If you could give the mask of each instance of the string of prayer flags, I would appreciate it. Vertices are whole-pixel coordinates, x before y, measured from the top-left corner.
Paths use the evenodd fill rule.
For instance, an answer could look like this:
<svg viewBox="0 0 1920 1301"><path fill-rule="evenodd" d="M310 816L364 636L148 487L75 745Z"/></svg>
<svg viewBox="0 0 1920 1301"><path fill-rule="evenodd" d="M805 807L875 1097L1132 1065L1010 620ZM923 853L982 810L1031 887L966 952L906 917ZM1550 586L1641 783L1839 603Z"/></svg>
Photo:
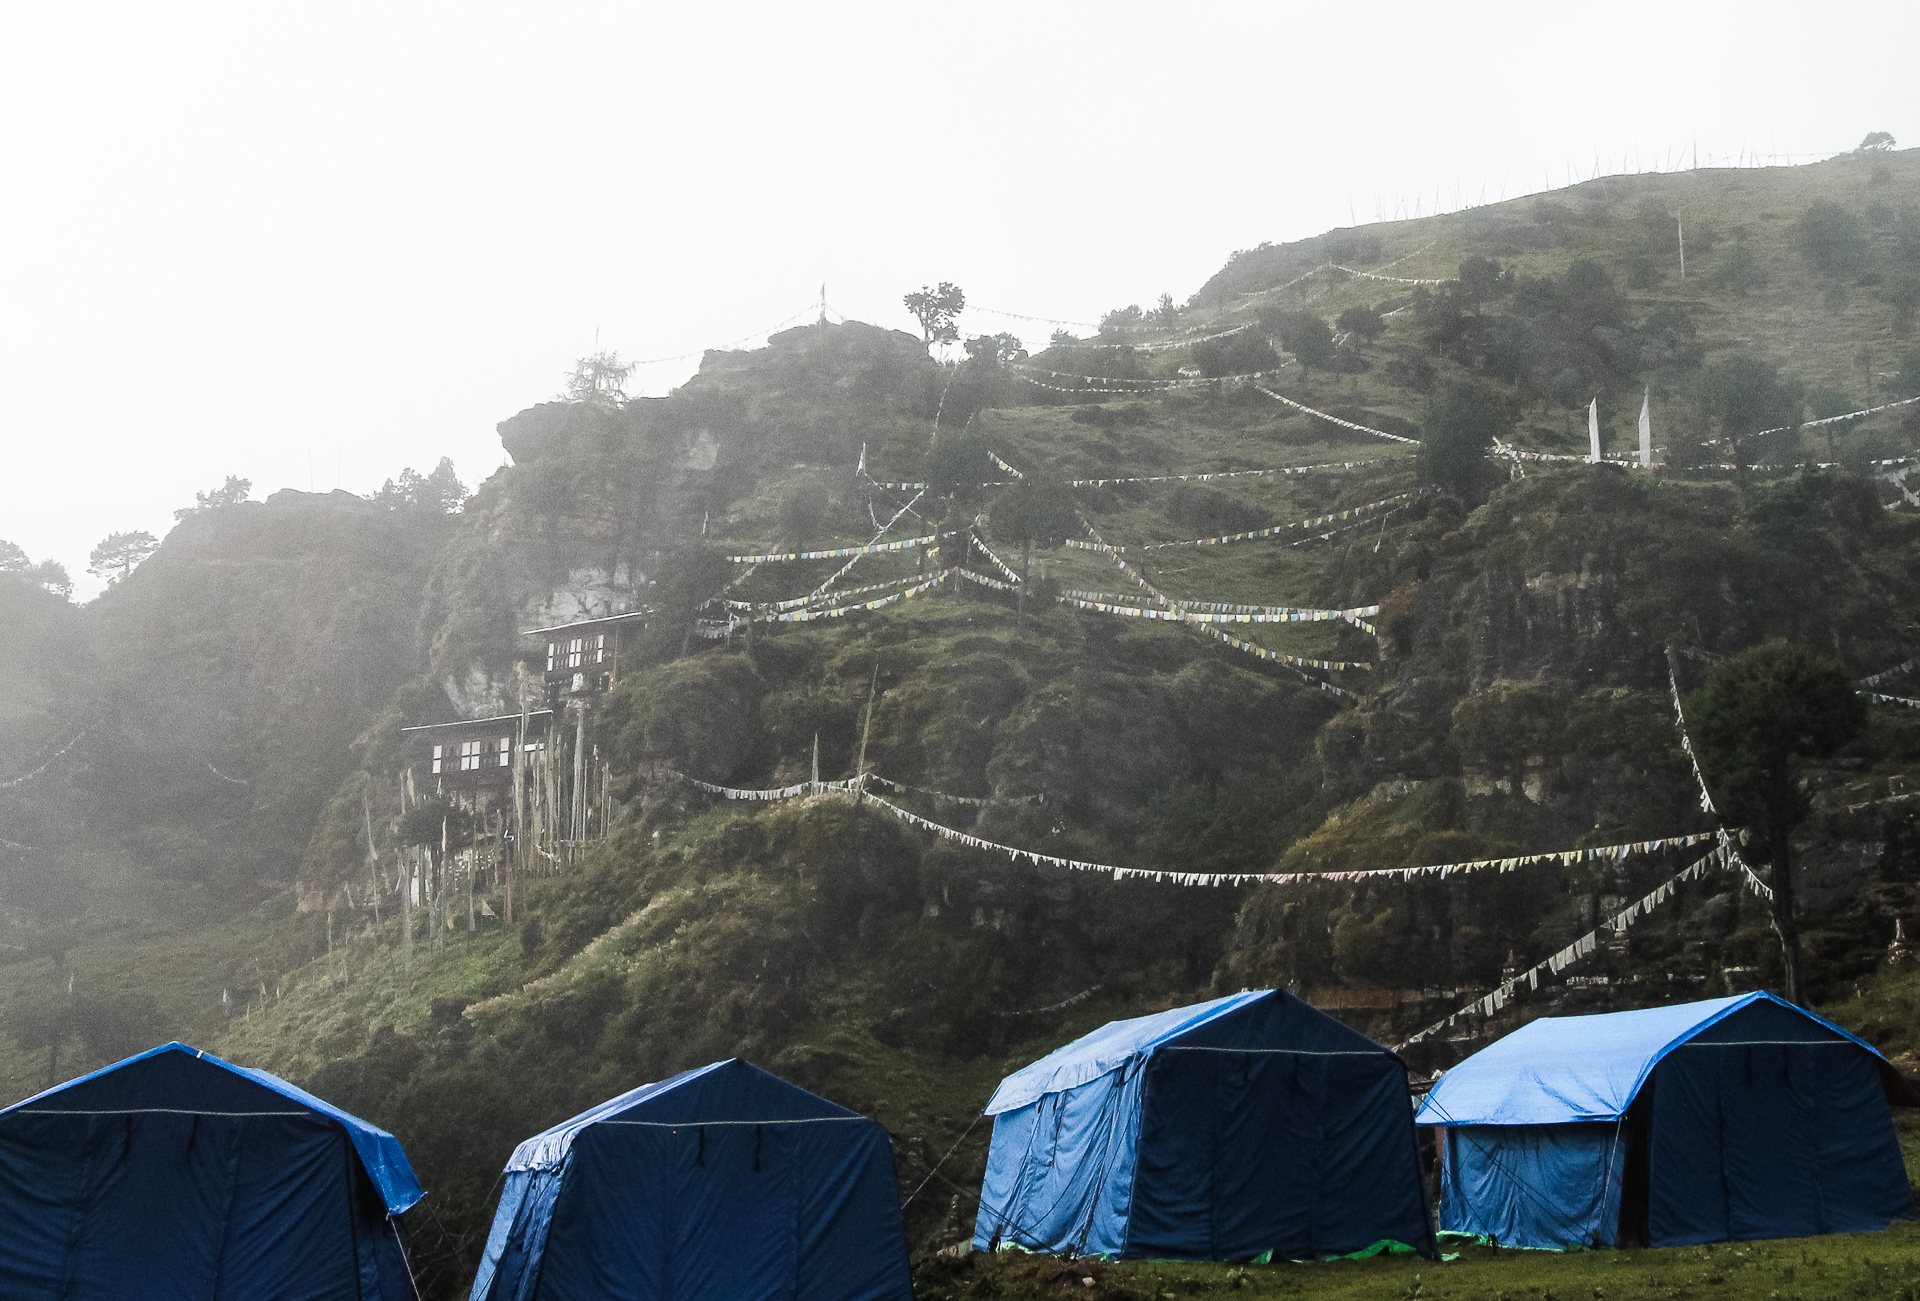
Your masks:
<svg viewBox="0 0 1920 1301"><path fill-rule="evenodd" d="M867 779L871 782L877 782L897 790L911 791L950 803L979 807L1013 804L1040 804L1046 802L1044 793L1026 796L1001 798L963 797L890 779L876 773L867 773Z"/></svg>
<svg viewBox="0 0 1920 1301"><path fill-rule="evenodd" d="M1352 275L1378 281L1418 285L1440 285L1448 282L1442 279L1395 277L1362 271L1338 264L1330 264L1332 268Z"/></svg>
<svg viewBox="0 0 1920 1301"><path fill-rule="evenodd" d="M1019 584L1002 581L961 568L955 571L958 576L977 585L988 587L997 590L1009 592L1015 592L1019 590Z"/></svg>
<svg viewBox="0 0 1920 1301"><path fill-rule="evenodd" d="M1442 864L1343 871L1311 871L1265 875L1262 879L1273 884L1296 884L1314 881L1349 882L1388 878L1404 881L1423 876L1449 877L1456 874L1491 869L1500 874L1543 863L1552 863L1570 868L1584 862L1622 861L1630 855L1652 853L1671 848L1684 848L1718 839L1719 832L1709 831L1581 849L1549 851Z"/></svg>
<svg viewBox="0 0 1920 1301"><path fill-rule="evenodd" d="M1067 480L1067 487L1100 487L1117 484L1177 482L1209 482L1220 479L1300 474L1318 470L1345 470L1376 464L1378 460L1362 460L1249 470L1221 471L1208 473Z"/></svg>
<svg viewBox="0 0 1920 1301"><path fill-rule="evenodd" d="M1699 791L1702 811L1718 817L1718 813L1688 734L1677 681L1676 660L1669 655L1670 696L1684 752L1688 757ZM1720 844L1719 852L1729 865L1736 865L1743 872L1747 886L1756 895L1771 901L1774 896L1771 887L1762 881L1739 853L1730 834L1723 827L1718 833Z"/></svg>
<svg viewBox="0 0 1920 1301"><path fill-rule="evenodd" d="M1314 622L1350 621L1355 611L1306 609L1284 610L1268 613L1220 613L1196 612L1183 601L1178 609L1160 609L1108 600L1092 600L1063 594L1059 600L1075 607L1130 617L1189 623L1247 623L1270 624ZM1360 612L1370 613L1377 612L1378 607L1362 607Z"/></svg>
<svg viewBox="0 0 1920 1301"><path fill-rule="evenodd" d="M803 782L782 788L766 789L741 789L708 783L669 769L668 775L708 793L718 795L732 800L771 801L790 799L827 791L852 791L859 783L858 779L829 782Z"/></svg>
<svg viewBox="0 0 1920 1301"><path fill-rule="evenodd" d="M957 535L957 530L890 542L823 550L725 557L729 562L754 564L840 558L904 550L927 545Z"/></svg>
<svg viewBox="0 0 1920 1301"><path fill-rule="evenodd" d="M1362 662L1325 661L1291 655L1269 649L1236 637L1210 625L1202 625L1200 630L1235 649L1267 661L1280 663L1292 667L1312 667L1332 671L1348 669L1371 670L1371 663ZM1359 699L1358 693L1306 675L1301 675L1320 689L1349 699Z"/></svg>
<svg viewBox="0 0 1920 1301"><path fill-rule="evenodd" d="M988 454L991 460L1002 470L1012 475L1016 479L1021 479L1025 477L1023 473L1009 464L990 450Z"/></svg>
<svg viewBox="0 0 1920 1301"><path fill-rule="evenodd" d="M1421 440L1390 433L1358 424L1310 407L1256 384L1256 390L1285 405L1339 426L1404 444L1419 445Z"/></svg>
<svg viewBox="0 0 1920 1301"><path fill-rule="evenodd" d="M904 591L873 600L830 608L798 610L771 616L768 622L803 622L842 617L850 613L875 610L924 593L944 583L947 578L957 571L957 566L941 572Z"/></svg>
<svg viewBox="0 0 1920 1301"><path fill-rule="evenodd" d="M1022 581L1021 577L1000 559L975 532L973 536L973 544L1006 578L1011 583L1018 583Z"/></svg>
<svg viewBox="0 0 1920 1301"><path fill-rule="evenodd" d="M1184 609L1226 614L1271 615L1291 615L1296 617L1277 621L1289 622L1346 619L1351 621L1357 616L1369 616L1379 613L1379 605L1366 606L1343 610L1254 605L1182 600L1178 603ZM1063 595L1086 601L1124 603L1140 599L1127 595L1065 588Z"/></svg>
<svg viewBox="0 0 1920 1301"><path fill-rule="evenodd" d="M1466 1004L1447 1017L1417 1032L1394 1049L1399 1051L1445 1031L1469 1016L1488 1017L1503 1009L1524 983L1530 991L1537 990L1543 973L1555 976L1598 949L1602 930L1617 936L1672 897L1681 883L1702 877L1717 855L1717 851L1701 858L1639 900L1629 905L1548 958L1507 980L1485 995Z"/></svg>
<svg viewBox="0 0 1920 1301"><path fill-rule="evenodd" d="M729 608L746 611L780 611L800 608L816 603L822 599L818 594L809 595L771 603L759 603L728 599L724 602ZM831 594L836 599L842 599L909 583L916 581L917 575L907 575Z"/></svg>
<svg viewBox="0 0 1920 1301"><path fill-rule="evenodd" d="M1323 524L1353 519L1383 507L1419 496L1421 491L1400 494L1382 500L1298 522L1228 535L1184 541L1147 544L1137 548L1142 551L1176 547L1222 545L1244 540L1267 538L1298 529L1316 527ZM1069 540L1066 545L1086 548L1086 544Z"/></svg>

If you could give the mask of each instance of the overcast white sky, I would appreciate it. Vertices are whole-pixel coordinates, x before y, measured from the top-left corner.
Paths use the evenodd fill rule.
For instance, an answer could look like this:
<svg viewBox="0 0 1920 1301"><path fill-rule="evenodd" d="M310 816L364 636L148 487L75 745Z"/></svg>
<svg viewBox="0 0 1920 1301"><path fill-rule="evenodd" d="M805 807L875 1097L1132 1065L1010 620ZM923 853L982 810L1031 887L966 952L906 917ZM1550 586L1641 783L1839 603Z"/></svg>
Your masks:
<svg viewBox="0 0 1920 1301"><path fill-rule="evenodd" d="M232 473L253 479L256 497L284 487L372 491L388 476L450 455L471 484L503 462L494 423L556 392L571 362L600 343L631 358L698 352L808 309L823 282L837 312L904 328L903 291L950 278L980 305L1081 320L1167 290L1183 301L1234 249L1311 235L1414 195L1527 193L1605 157L1630 170L1685 151L1817 155L1851 147L1875 128L1920 145L1920 101L1911 75L1920 4L1701 4L917 4L193 4L167 4L18 3L0 10L0 537L67 564L88 596L87 553L110 530L170 528L173 510ZM692 372L698 358L642 370L641 391L661 392ZM1006 328L1006 320L969 314L969 333Z"/></svg>

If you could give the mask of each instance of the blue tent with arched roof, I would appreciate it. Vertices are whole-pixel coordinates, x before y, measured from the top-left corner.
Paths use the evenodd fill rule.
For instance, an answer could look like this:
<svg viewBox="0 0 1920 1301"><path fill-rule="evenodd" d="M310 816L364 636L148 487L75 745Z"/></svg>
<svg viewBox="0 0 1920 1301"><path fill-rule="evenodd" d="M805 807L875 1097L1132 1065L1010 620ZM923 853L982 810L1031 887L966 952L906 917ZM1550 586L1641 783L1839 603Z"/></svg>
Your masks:
<svg viewBox="0 0 1920 1301"><path fill-rule="evenodd" d="M263 1071L242 1068L176 1042L150 1050L0 1110L0 1295L12 1300L122 1301L126 1298L279 1299L306 1301L405 1301L412 1293L397 1217L424 1195L395 1137Z"/></svg>
<svg viewBox="0 0 1920 1301"><path fill-rule="evenodd" d="M1388 1240L1434 1254L1404 1063L1394 1053L1281 990L1250 992L1107 1025L1004 1079L984 1111L995 1120L973 1245L1136 1258L1249 1259L1271 1253L1275 1258L1314 1259L1354 1253Z"/></svg>
<svg viewBox="0 0 1920 1301"><path fill-rule="evenodd" d="M1445 1072L1419 1109L1418 1123L1442 1126L1440 1228L1487 1235L1514 1246L1674 1245L1877 1230L1916 1213L1888 1105L1920 1105L1911 1085L1870 1045L1812 1013L1760 992L1645 1010L1534 1020Z"/></svg>
<svg viewBox="0 0 1920 1301"><path fill-rule="evenodd" d="M520 1143L507 1164L504 1185L471 1301L594 1301L644 1297L661 1301L910 1301L911 1282L889 1138L883 1126L738 1059L729 1059L629 1091Z"/></svg>

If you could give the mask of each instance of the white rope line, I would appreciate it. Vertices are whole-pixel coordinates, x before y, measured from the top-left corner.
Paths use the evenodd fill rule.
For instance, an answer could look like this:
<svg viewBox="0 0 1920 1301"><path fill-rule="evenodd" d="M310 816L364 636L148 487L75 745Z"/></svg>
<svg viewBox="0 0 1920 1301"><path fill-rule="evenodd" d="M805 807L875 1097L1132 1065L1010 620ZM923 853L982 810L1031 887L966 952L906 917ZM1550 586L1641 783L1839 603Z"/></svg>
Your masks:
<svg viewBox="0 0 1920 1301"><path fill-rule="evenodd" d="M1381 437L1403 444L1420 445L1421 440L1391 433L1358 424L1310 407L1274 392L1260 385L1254 385L1258 391L1285 405L1334 424L1353 430Z"/></svg>

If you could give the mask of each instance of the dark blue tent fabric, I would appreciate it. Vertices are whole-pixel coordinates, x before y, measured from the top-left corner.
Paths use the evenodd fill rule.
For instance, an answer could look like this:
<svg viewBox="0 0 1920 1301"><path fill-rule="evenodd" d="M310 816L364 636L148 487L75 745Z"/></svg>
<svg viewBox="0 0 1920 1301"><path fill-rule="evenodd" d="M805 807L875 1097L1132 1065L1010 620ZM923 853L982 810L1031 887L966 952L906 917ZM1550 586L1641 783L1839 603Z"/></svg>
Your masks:
<svg viewBox="0 0 1920 1301"><path fill-rule="evenodd" d="M620 1095L521 1143L506 1166L506 1180L472 1295L473 1301L590 1301L645 1297L673 1301L746 1297L808 1301L906 1301L912 1290L888 1134L881 1125L734 1058Z"/></svg>
<svg viewBox="0 0 1920 1301"><path fill-rule="evenodd" d="M1905 1102L1907 1086L1872 1047L1829 1022L1763 993L1657 1009L1535 1021L1462 1062L1436 1084L1416 1119L1447 1127L1442 1162L1441 1228L1489 1234L1510 1245L1546 1247L1617 1242L1626 1218L1643 1215L1646 1241L1659 1246L1874 1230L1916 1215L1888 1106L1892 1097ZM1635 1151L1644 1182L1636 1203Z"/></svg>
<svg viewBox="0 0 1920 1301"><path fill-rule="evenodd" d="M1257 991L1108 1025L1005 1079L986 1108L995 1123L974 1242L982 1250L1001 1245L1132 1258L1245 1259L1271 1252L1277 1257L1308 1259L1345 1254L1390 1238L1433 1253L1404 1068L1397 1056L1301 1001L1278 991Z"/></svg>
<svg viewBox="0 0 1920 1301"><path fill-rule="evenodd" d="M0 1291L0 1297L120 1300L127 1298L283 1298L289 1301L403 1301L412 1294L399 1228L389 1216L420 1199L418 1183L393 1137L263 1072L245 1070L175 1042L0 1110ZM361 1142L379 1153L378 1180L361 1155Z"/></svg>

